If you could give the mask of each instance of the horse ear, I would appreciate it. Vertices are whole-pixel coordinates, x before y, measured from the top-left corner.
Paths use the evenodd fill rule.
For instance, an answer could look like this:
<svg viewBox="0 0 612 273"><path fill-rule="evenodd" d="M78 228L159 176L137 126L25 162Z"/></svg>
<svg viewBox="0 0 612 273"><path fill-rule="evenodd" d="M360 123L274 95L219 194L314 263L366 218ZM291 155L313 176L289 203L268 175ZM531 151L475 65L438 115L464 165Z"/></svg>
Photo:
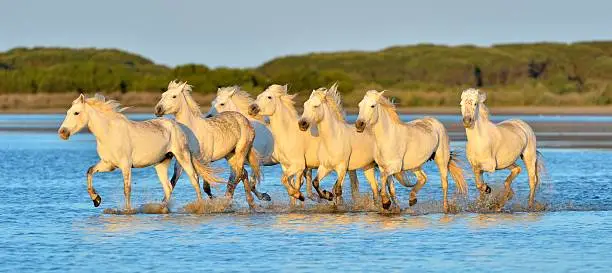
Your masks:
<svg viewBox="0 0 612 273"><path fill-rule="evenodd" d="M81 103L85 103L85 97L83 93L81 93L78 98L73 101L73 104Z"/></svg>
<svg viewBox="0 0 612 273"><path fill-rule="evenodd" d="M382 97L386 91L387 90L384 90L380 92L377 94Z"/></svg>
<svg viewBox="0 0 612 273"><path fill-rule="evenodd" d="M234 95L237 90L239 90L239 87L238 86L234 86L234 88L232 88L232 89L229 93L229 95L230 97Z"/></svg>
<svg viewBox="0 0 612 273"><path fill-rule="evenodd" d="M478 94L479 98L479 102L482 103L484 103L486 99L486 97L487 97L485 92L481 91L480 90Z"/></svg>

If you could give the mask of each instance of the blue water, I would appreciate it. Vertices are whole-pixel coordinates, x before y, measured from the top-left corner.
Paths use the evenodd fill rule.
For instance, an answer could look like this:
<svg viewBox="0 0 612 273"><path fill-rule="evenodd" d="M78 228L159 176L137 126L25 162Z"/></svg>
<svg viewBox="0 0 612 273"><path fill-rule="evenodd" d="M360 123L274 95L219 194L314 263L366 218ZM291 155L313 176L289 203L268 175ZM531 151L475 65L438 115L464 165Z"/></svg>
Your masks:
<svg viewBox="0 0 612 273"><path fill-rule="evenodd" d="M193 189L184 177L178 182L170 214L117 215L104 213L106 209L120 208L123 203L122 179L119 172L96 174L93 182L103 199L102 205L94 209L86 190L85 172L97 159L93 137L87 134L76 135L68 141L62 141L52 132L0 132L0 272L131 272L154 271L178 272L197 271L303 271L338 270L342 271L493 272L610 272L612 268L612 151L588 149L542 149L547 170L537 198L547 209L539 212L527 212L524 207L528 187L526 174L521 173L513 185L517 195L504 213L486 213L464 206L459 214L446 215L441 212L438 172L430 162L426 167L430 182L419 192L419 203L413 208L407 207L408 190L397 187L403 211L398 214L381 214L376 211L344 209L334 213L331 205L308 202L304 208L288 209L286 192L279 182L279 166L266 167L260 190L269 192L274 202L259 201L258 213L247 212L242 189L238 189L232 209L222 213L188 214L182 208L194 199ZM164 196L153 168L134 170L132 199L135 206L158 202ZM3 116L1 122L22 123L61 120L61 115ZM499 189L507 171L484 177L495 189ZM369 189L360 173L361 193L366 197ZM331 176L322 183L329 190L334 180ZM475 198L474 184L470 178L471 199ZM223 187L213 189L214 194L223 195ZM347 181L344 195L350 201ZM453 143L459 150L463 143ZM224 162L215 165L224 168Z"/></svg>

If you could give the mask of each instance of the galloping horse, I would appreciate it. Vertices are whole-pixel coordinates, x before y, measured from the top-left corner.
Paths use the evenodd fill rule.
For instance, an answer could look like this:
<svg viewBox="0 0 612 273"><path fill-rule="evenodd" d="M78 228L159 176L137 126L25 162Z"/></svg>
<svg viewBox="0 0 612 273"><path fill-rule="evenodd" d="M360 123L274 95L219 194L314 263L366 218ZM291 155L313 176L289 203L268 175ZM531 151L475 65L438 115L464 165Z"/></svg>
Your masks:
<svg viewBox="0 0 612 273"><path fill-rule="evenodd" d="M242 90L237 86L218 88L216 99L212 101L207 117L212 117L218 113L230 111L238 112L248 118L255 131L255 138L253 146L260 156L262 161L262 164L266 166L275 165L279 163L273 158L274 144L274 138L264 119L264 117L260 115L252 116L248 114L248 109L253 100L248 93Z"/></svg>
<svg viewBox="0 0 612 273"><path fill-rule="evenodd" d="M523 159L528 172L530 192L529 197L529 208L534 209L535 192L539 183L539 174L541 170L541 166L536 144L536 137L531 127L523 121L515 119L507 120L497 124L492 123L489 119L489 112L484 103L487 95L477 89L470 88L461 93L461 111L467 136L466 153L475 175L476 185L483 198L485 193L490 193L491 189L482 179L482 172L492 172L503 169L507 169L511 172L504 182L505 194L498 206L497 210L501 210L505 204L514 194L510 184L520 172L521 168L516 163L519 157Z"/></svg>
<svg viewBox="0 0 612 273"><path fill-rule="evenodd" d="M199 107L191 95L192 87L185 82L171 81L168 86L168 90L162 94L162 98L155 107L155 115L160 116L167 114L173 114L178 122L182 123L193 131L199 142L202 155L208 162L226 158L232 170L226 192L227 198L232 198L236 186L241 180L244 184L247 201L250 207L255 207L251 191L255 193L259 199L270 200L268 194L256 192L256 184L260 181L259 157L252 147L255 133L247 118L237 112L226 112L210 118L203 118ZM249 176L243 166L247 160L253 171L253 185L249 181ZM210 188L205 180L205 192L212 198Z"/></svg>
<svg viewBox="0 0 612 273"><path fill-rule="evenodd" d="M375 178L374 142L373 135L369 133L359 134L354 127L345 121L340 95L335 83L330 89L322 88L313 91L310 97L304 104L304 112L298 123L300 130L304 131L313 126L317 126L321 140L321 144L317 152L320 163L316 177L312 183L320 197L332 201L335 195L337 202L341 201L342 185L346 172L362 169L371 187L374 200L378 200L379 195L378 184ZM319 189L319 182L332 171L336 171L338 178L335 184L333 193ZM398 173L396 177L402 184L406 185L402 175Z"/></svg>
<svg viewBox="0 0 612 273"><path fill-rule="evenodd" d="M372 133L375 141L375 159L381 170L381 180L383 184L382 203L384 208L388 208L391 203L385 191L388 176L406 170L412 171L417 176L417 185L411 190L409 204L416 205L418 192L427 181L427 177L421 166L433 159L439 168L443 193L443 205L445 212L449 211L447 194L448 190L448 173L450 171L459 193L467 193L467 185L461 169L457 164L457 157L449 150L450 141L445 128L438 120L428 117L405 123L401 121L393 104L383 96L384 91L380 92L372 90L366 93L359 105L359 115L355 125L358 132ZM395 196L394 191L390 195Z"/></svg>
<svg viewBox="0 0 612 273"><path fill-rule="evenodd" d="M162 118L140 122L129 121L121 112L120 105L115 101L106 99L101 95L96 94L93 98L86 98L82 93L72 104L58 132L59 136L65 140L78 132L84 127L88 127L95 137L100 161L88 169L87 174L88 192L96 208L101 204L101 198L93 186L93 174L100 172L110 172L119 167L123 174L124 184L125 206L126 210L131 211L131 168L141 168L153 165L161 182L165 196L164 201L169 203L173 187L168 180L168 170L172 157L176 157L177 161L185 170L196 192L198 201L202 199L198 179L198 174L208 181L214 183L218 181L212 168L202 160L198 143L189 129L179 125L173 120Z"/></svg>

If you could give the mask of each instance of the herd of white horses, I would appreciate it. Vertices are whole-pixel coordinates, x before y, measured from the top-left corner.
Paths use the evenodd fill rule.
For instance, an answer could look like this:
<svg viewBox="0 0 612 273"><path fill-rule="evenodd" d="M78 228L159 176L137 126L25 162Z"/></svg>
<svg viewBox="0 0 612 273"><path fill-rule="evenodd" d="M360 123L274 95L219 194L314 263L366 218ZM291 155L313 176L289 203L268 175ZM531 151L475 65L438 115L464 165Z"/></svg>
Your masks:
<svg viewBox="0 0 612 273"><path fill-rule="evenodd" d="M384 210L400 205L395 193L394 178L404 187L411 187L409 205L417 204L417 194L427 181L427 176L422 167L428 161L434 161L440 172L444 211L449 213L448 192L448 175L452 177L458 194L467 194L468 186L456 154L451 151L448 133L441 122L431 117L404 122L400 118L393 103L380 92L373 90L367 91L359 104L359 115L354 125L346 121L337 84L314 90L303 106L303 112L300 117L294 105L294 95L289 94L286 85L271 85L254 99L246 92L235 86L219 88L209 113L203 114L191 94L193 88L185 82L172 81L153 110L159 118L145 121L130 121L122 112L119 103L99 95L87 99L82 93L72 104L58 132L63 140L87 127L95 137L100 161L87 170L87 186L90 197L97 208L102 199L93 186L93 175L98 172L109 172L119 168L123 175L126 210L131 210L131 169L154 166L164 191L164 206L169 202L177 181L184 170L195 190L197 202L203 199L198 180L203 179L203 189L209 198L213 198L210 185L223 182L218 176L219 170L211 167L209 163L225 158L231 169L225 194L231 201L237 184L243 183L248 204L252 209L255 205L252 193L260 200L271 200L270 196L257 190L261 177L261 167L279 164L282 170L281 183L286 188L292 206L306 200L300 189L305 179L307 198L317 201L327 200L338 204L342 202L342 188L347 172L351 183L352 198L359 196L359 184L355 170L362 170L370 185L374 202ZM461 93L461 111L467 138L466 155L472 169L476 186L482 199L492 190L482 179L482 173L505 169L511 172L505 181L503 194L494 209L501 210L513 194L511 183L522 170L516 160L523 158L529 179L529 208L534 207L541 163L536 146L536 137L531 127L521 120L509 120L496 124L489 121L489 113L485 105L486 94L476 89L467 89ZM323 190L319 184L331 171L336 171L337 178L332 191ZM403 172L413 172L417 179L415 185L410 185ZM172 158L176 158L173 177L167 177ZM250 165L251 175L244 169L245 164ZM380 185L376 178L376 167L380 174ZM162 115L173 115L174 119L163 118ZM312 176L312 169L317 169L316 178Z"/></svg>

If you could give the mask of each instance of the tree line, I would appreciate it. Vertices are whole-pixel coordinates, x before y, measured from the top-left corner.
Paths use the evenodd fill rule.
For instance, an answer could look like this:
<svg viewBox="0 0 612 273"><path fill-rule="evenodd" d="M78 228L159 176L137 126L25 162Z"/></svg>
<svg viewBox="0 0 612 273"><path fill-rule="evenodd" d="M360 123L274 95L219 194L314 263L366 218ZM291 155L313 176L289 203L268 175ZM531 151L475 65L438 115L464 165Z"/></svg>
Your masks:
<svg viewBox="0 0 612 273"><path fill-rule="evenodd" d="M244 89L256 94L272 83L288 83L292 92L299 92L303 98L311 90L338 81L346 100L355 103L363 92L370 89L388 90L398 103L405 106L444 105L456 105L459 99L457 94L464 88L477 87L488 91L493 105L603 105L612 104L612 42L598 41L597 42L510 44L481 47L467 45L463 46L446 46L426 44L392 47L373 52L354 51L348 52L322 53L280 57L253 68L211 68L201 64L186 64L173 67L164 66L136 54L114 49L37 47L33 48L16 48L0 53L0 93L41 93L90 92L122 92L163 91L171 79L187 80L194 86L194 92L211 93L221 86L239 85Z"/></svg>

